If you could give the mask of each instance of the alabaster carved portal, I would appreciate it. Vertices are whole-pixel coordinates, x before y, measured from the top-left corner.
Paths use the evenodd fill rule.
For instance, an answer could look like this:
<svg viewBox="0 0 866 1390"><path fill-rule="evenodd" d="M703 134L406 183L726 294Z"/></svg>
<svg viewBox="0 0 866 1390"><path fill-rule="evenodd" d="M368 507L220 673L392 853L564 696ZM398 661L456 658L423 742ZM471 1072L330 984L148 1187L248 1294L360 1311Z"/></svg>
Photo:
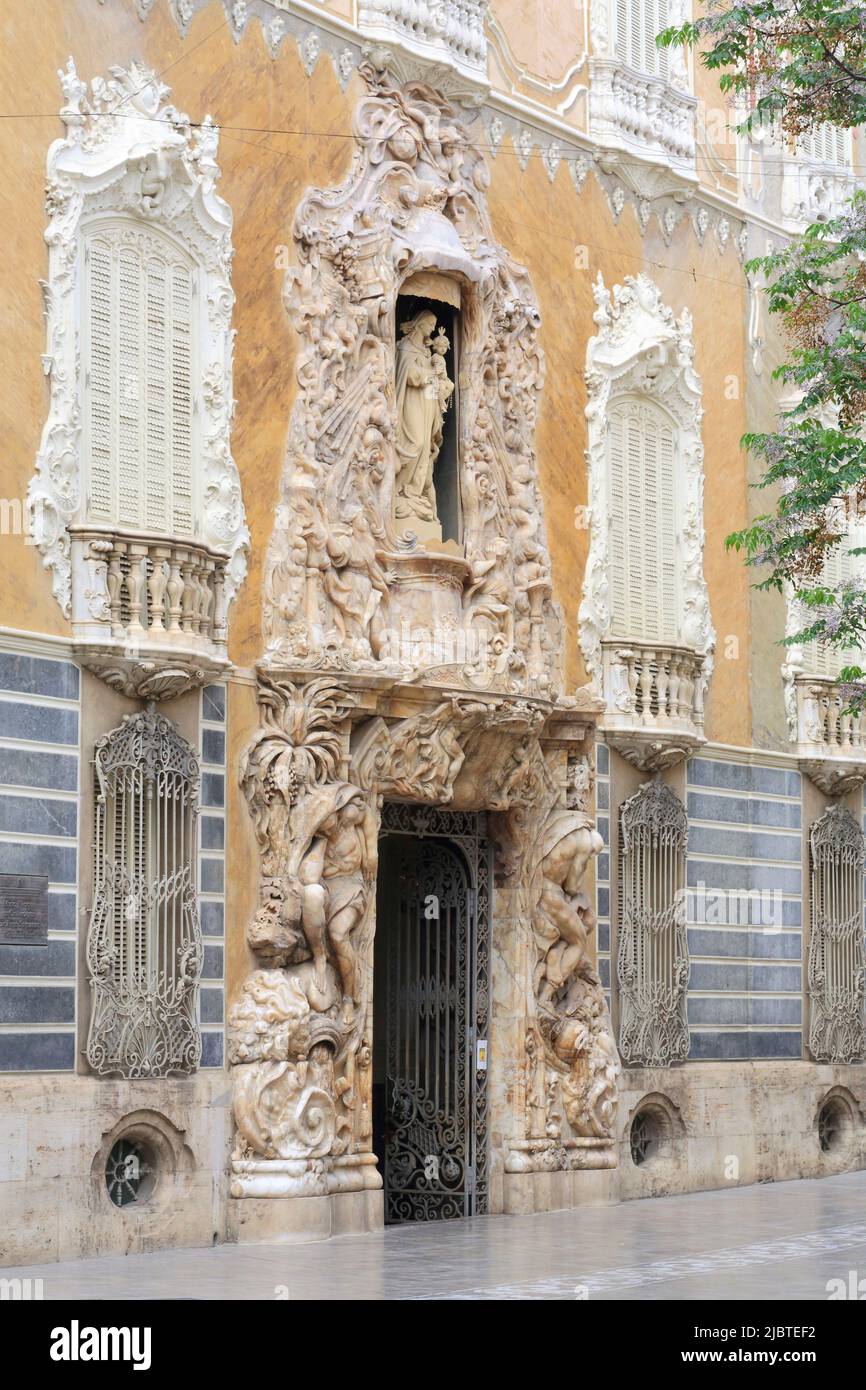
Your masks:
<svg viewBox="0 0 866 1390"><path fill-rule="evenodd" d="M261 852L260 904L246 930L253 968L227 1020L237 1139L232 1162L232 1196L247 1198L350 1192L382 1186L372 1147L373 967L379 827L383 801L412 803L414 833L424 834L423 806L486 813L495 862L492 914L490 1057L491 1172L502 1182L542 1171L612 1166L617 1060L600 980L592 967L594 925L588 879L601 843L588 815L593 739L600 705L587 694L561 695L561 625L554 601L534 450L537 399L543 380L538 314L527 277L493 238L486 206L487 169L460 114L435 92L414 82L401 87L369 65L362 70L369 89L355 112L357 147L351 175L339 189L308 191L293 224L298 267L288 277L285 302L302 342L282 485L265 571L265 653L258 669L260 721L239 770ZM448 411L456 415L462 541L438 541L433 469ZM420 281L458 309L448 318L416 304ZM460 334L459 386L449 378L445 322ZM399 295L413 296L411 313L400 315Z"/></svg>

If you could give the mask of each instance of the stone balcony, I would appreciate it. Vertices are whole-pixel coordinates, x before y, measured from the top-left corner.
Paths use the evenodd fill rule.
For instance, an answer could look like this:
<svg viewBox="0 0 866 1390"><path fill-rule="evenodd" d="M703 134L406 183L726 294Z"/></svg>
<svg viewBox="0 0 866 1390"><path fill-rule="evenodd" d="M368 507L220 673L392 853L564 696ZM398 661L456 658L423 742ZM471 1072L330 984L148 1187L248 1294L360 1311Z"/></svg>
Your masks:
<svg viewBox="0 0 866 1390"><path fill-rule="evenodd" d="M852 714L847 712L850 696L847 688L832 680L800 674L793 678L790 697L792 701L791 717L801 768L820 789L829 795L839 795L866 782L866 714Z"/></svg>
<svg viewBox="0 0 866 1390"><path fill-rule="evenodd" d="M395 51L399 58L445 65L471 86L483 90L487 88L487 40L483 28L489 0L358 0L357 26L363 36Z"/></svg>
<svg viewBox="0 0 866 1390"><path fill-rule="evenodd" d="M70 528L72 557L72 619L74 650L81 663L114 688L135 699L165 699L217 679L228 669L225 576L229 556L194 541L113 528L78 526Z"/></svg>
<svg viewBox="0 0 866 1390"><path fill-rule="evenodd" d="M844 212L846 204L857 188L857 181L850 169L838 164L823 163L800 154L795 156L785 156L782 161L782 215L785 221L797 230L808 224L827 221Z"/></svg>
<svg viewBox="0 0 866 1390"><path fill-rule="evenodd" d="M705 742L703 700L706 658L688 648L607 639L602 642L604 713L602 723L606 740L635 766L645 771L656 771L682 761Z"/></svg>
<svg viewBox="0 0 866 1390"><path fill-rule="evenodd" d="M590 57L589 118L590 133L601 145L600 163L632 172L632 182L642 182L634 172L634 159L646 166L662 166L663 174L650 179L650 183L662 181L657 190L647 185L646 193L668 191L675 192L678 185L685 191L696 182L696 146L695 133L697 98L662 77L638 72L614 56Z"/></svg>

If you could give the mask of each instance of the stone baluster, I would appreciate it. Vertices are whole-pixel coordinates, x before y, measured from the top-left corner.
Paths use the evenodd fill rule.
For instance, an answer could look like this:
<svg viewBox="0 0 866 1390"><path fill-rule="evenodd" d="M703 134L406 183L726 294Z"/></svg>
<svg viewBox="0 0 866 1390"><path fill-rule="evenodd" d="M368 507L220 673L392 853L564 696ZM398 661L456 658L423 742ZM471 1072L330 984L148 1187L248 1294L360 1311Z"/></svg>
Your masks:
<svg viewBox="0 0 866 1390"><path fill-rule="evenodd" d="M192 580L194 565L194 559L188 550L184 549L180 551L180 564L183 586L181 623L183 633L192 635L193 631L193 615L195 596Z"/></svg>
<svg viewBox="0 0 866 1390"><path fill-rule="evenodd" d="M121 561L122 555L125 551L125 546L123 542L117 541L113 544L108 563L107 579L106 579L109 598L109 613L111 632L112 637L122 638L124 633L122 618L122 607L124 578Z"/></svg>
<svg viewBox="0 0 866 1390"><path fill-rule="evenodd" d="M697 659L693 662L689 662L691 677L690 706L690 714L696 726L702 728L704 720L704 695L702 679L703 669L703 659Z"/></svg>
<svg viewBox="0 0 866 1390"><path fill-rule="evenodd" d="M643 722L651 724L657 722L651 708L653 676L653 663L655 659L655 652L644 649L640 656L641 663L640 678L640 695L642 707L642 714Z"/></svg>
<svg viewBox="0 0 866 1390"><path fill-rule="evenodd" d="M839 706L840 702L835 689L823 702L827 710L825 726L825 742L835 747L838 741Z"/></svg>
<svg viewBox="0 0 866 1390"><path fill-rule="evenodd" d="M669 681L670 669L674 659L669 652L657 652L656 677L658 708L658 716L661 721L667 721L673 712L669 706Z"/></svg>
<svg viewBox="0 0 866 1390"><path fill-rule="evenodd" d="M168 581L168 568L170 557L170 547L159 545L153 547L151 559L151 571L148 583L150 622L150 632L160 635L166 633L165 612L165 599Z"/></svg>
<svg viewBox="0 0 866 1390"><path fill-rule="evenodd" d="M683 716L683 711L681 705L681 697L682 687L681 674L682 658L675 654L670 658L669 669L669 701L670 717L675 720L680 720Z"/></svg>
<svg viewBox="0 0 866 1390"><path fill-rule="evenodd" d="M225 599L225 566L223 560L218 560L215 565L214 576L214 600L213 633L214 641L221 646L225 646L227 639L227 617Z"/></svg>
<svg viewBox="0 0 866 1390"><path fill-rule="evenodd" d="M183 609L183 597L184 585L181 570L181 551L175 546L171 548L169 564L170 568L167 586L169 613L169 634L179 634L181 630L181 620Z"/></svg>
<svg viewBox="0 0 866 1390"><path fill-rule="evenodd" d="M213 635L214 581L215 564L213 558L208 556L204 561L202 571L202 596L201 633L210 640Z"/></svg>
<svg viewBox="0 0 866 1390"><path fill-rule="evenodd" d="M126 590L129 609L128 636L134 639L139 639L146 634L147 614L146 608L147 562L147 545L140 542L128 542L127 549L129 560L129 567L126 577Z"/></svg>

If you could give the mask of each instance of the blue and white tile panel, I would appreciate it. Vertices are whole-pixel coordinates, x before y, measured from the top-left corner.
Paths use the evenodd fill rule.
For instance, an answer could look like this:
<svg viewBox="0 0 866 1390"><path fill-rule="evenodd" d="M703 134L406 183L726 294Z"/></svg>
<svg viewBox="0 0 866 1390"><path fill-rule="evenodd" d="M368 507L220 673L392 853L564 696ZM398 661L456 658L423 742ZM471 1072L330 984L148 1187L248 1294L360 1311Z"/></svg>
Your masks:
<svg viewBox="0 0 866 1390"><path fill-rule="evenodd" d="M224 1012L225 902L227 689L222 685L211 685L200 692L200 709L201 809L199 819L199 905L204 945L204 959L200 997L200 1012L203 1046L201 1068L222 1068L224 1061Z"/></svg>
<svg viewBox="0 0 866 1390"><path fill-rule="evenodd" d="M609 748L604 744L599 742L596 746L596 827L604 841L604 847L596 862L597 904L597 936L598 970L610 1007L611 971L611 858Z"/></svg>
<svg viewBox="0 0 866 1390"><path fill-rule="evenodd" d="M0 873L46 875L49 881L48 945L0 945L0 1072L41 1071L71 1071L75 1068L78 847L80 770L80 672L58 645L57 656L34 654L33 649L10 638L0 643Z"/></svg>
<svg viewBox="0 0 866 1390"><path fill-rule="evenodd" d="M707 754L691 759L687 768L687 808L689 820L687 916L691 969L688 1006L692 1059L799 1058L802 1053L803 1003L803 860L801 775L794 767L766 765Z"/></svg>

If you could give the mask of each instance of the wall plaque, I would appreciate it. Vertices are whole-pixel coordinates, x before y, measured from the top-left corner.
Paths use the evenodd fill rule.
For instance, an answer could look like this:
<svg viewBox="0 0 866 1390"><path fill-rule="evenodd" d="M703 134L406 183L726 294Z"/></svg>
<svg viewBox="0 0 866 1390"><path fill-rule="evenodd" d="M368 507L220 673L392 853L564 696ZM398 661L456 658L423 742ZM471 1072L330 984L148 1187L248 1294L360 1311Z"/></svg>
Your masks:
<svg viewBox="0 0 866 1390"><path fill-rule="evenodd" d="M0 874L0 944L23 945L47 945L48 921L48 877L41 875Z"/></svg>

